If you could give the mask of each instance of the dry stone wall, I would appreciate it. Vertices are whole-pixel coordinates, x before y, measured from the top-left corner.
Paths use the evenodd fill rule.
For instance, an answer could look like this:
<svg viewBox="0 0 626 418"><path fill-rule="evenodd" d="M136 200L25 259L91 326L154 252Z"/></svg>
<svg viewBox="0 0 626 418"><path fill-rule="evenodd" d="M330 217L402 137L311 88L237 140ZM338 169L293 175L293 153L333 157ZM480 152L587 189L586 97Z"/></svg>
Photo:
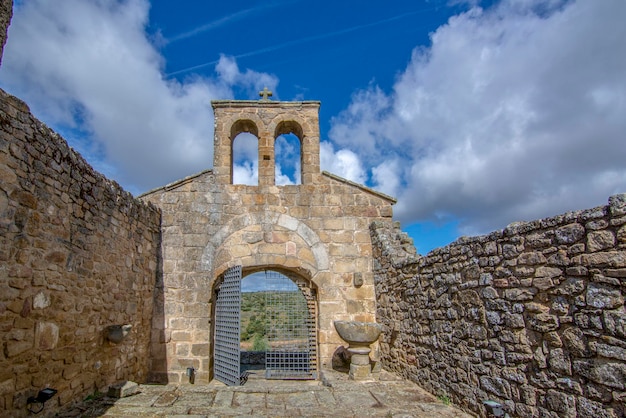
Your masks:
<svg viewBox="0 0 626 418"><path fill-rule="evenodd" d="M0 416L27 416L26 399L46 387L57 389L59 393L47 402L43 415L52 415L71 403L121 380L145 381L148 373L149 346L154 287L158 269L160 213L156 209L136 200L117 185L96 172L60 137L31 115L27 105L0 90ZM132 324L131 333L117 345L105 339L106 326Z"/></svg>
<svg viewBox="0 0 626 418"><path fill-rule="evenodd" d="M621 417L626 415L626 312L624 306L626 290L626 194L610 197L608 206L575 212L537 221L511 224L505 229L486 236L460 239L450 245L420 256L397 224L374 222L371 227L374 249L378 321L384 326L381 348L382 365L420 384L437 395L447 396L467 410L486 416L482 401L495 400L505 405L512 417Z"/></svg>
<svg viewBox="0 0 626 418"><path fill-rule="evenodd" d="M8 29L12 16L12 8L13 4L12 0L0 0L0 64L2 59L3 49L6 42Z"/></svg>

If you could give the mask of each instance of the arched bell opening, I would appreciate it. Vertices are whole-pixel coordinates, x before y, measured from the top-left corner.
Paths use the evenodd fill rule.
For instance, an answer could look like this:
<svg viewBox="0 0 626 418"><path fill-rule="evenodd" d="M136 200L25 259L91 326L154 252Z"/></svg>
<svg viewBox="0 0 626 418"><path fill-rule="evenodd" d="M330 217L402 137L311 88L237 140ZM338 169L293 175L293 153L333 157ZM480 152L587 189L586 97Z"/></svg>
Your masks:
<svg viewBox="0 0 626 418"><path fill-rule="evenodd" d="M304 133L302 127L299 123L293 120L288 120L279 122L274 133L275 174L275 185L297 185L302 184L303 150L302 143L303 145Z"/></svg>
<svg viewBox="0 0 626 418"><path fill-rule="evenodd" d="M258 176L259 170L259 161L258 157L259 141L258 137L254 134L250 132L242 132L233 137L232 152L232 184L258 186L259 182Z"/></svg>

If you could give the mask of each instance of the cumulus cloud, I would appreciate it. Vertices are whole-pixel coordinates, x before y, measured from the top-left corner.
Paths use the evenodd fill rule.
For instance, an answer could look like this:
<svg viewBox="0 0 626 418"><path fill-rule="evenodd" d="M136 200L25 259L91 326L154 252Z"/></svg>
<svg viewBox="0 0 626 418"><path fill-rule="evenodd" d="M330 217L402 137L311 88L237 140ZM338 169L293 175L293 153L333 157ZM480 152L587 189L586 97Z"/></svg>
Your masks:
<svg viewBox="0 0 626 418"><path fill-rule="evenodd" d="M60 2L35 0L16 4L0 74L1 86L26 100L35 114L58 128L67 138L71 145L79 149L97 169L113 177L133 192L144 191L212 166L213 142L213 115L210 100L233 98L233 90L254 92L250 97L255 97L260 85L274 89L279 81L274 76L249 70L241 71L233 58L222 56L216 66L215 76L210 78L190 77L182 82L165 79L162 73L164 60L146 32L149 4L146 0L112 1L95 1L67 0Z"/></svg>
<svg viewBox="0 0 626 418"><path fill-rule="evenodd" d="M254 98L258 97L259 91L266 87L270 90L274 91L278 81L274 75L259 72L249 69L242 72L239 68L234 58L230 58L226 56L221 55L215 69L221 80L231 86L236 86L244 90L248 97Z"/></svg>
<svg viewBox="0 0 626 418"><path fill-rule="evenodd" d="M244 161L233 165L233 184L249 185L254 186L258 185L258 160L253 162L251 161Z"/></svg>
<svg viewBox="0 0 626 418"><path fill-rule="evenodd" d="M431 35L431 46L416 48L406 69L399 75L392 92L386 93L374 85L355 94L349 107L333 120L330 137L338 146L353 150L352 158L371 168L363 176L370 183L400 198L395 213L404 222L458 220L461 232L471 234L501 228L511 221L533 219L605 203L609 195L626 191L626 42L626 3L620 0L534 1L505 0L486 10L476 7L452 18Z"/></svg>
<svg viewBox="0 0 626 418"><path fill-rule="evenodd" d="M322 169L350 180L364 185L367 179L366 173L360 160L358 155L349 149L343 149L335 150L335 146L330 142L326 141L322 141L320 145L320 165Z"/></svg>
<svg viewBox="0 0 626 418"><path fill-rule="evenodd" d="M243 132L237 135L233 141L233 184L254 185L258 185L258 141L257 137L250 133Z"/></svg>

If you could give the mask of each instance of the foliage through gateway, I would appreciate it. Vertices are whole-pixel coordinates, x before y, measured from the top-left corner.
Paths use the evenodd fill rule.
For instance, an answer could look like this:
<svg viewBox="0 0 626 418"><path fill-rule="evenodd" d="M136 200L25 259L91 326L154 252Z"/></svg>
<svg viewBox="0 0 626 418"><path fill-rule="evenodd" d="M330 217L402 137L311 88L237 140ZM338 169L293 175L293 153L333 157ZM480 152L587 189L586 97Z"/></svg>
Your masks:
<svg viewBox="0 0 626 418"><path fill-rule="evenodd" d="M295 291L272 291L272 300L277 301L268 306L266 302L268 291L250 292L242 292L241 307L241 331L240 342L243 350L260 351L265 351L270 348L268 339L274 341L281 340L288 341L301 338L301 326L307 322L308 312L305 299L297 287Z"/></svg>

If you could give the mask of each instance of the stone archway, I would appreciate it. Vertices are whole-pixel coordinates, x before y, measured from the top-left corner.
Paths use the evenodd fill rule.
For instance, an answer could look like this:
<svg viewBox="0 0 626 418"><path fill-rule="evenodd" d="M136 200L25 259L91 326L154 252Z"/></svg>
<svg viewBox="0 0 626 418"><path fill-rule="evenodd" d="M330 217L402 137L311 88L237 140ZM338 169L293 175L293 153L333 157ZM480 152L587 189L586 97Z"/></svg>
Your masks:
<svg viewBox="0 0 626 418"><path fill-rule="evenodd" d="M329 270L329 256L326 248L316 233L302 221L285 214L271 212L246 214L237 217L219 230L209 241L203 252L200 265L210 273L214 280L230 267L240 264L245 269L257 266L277 266L298 272L307 277L318 287L317 274Z"/></svg>
<svg viewBox="0 0 626 418"><path fill-rule="evenodd" d="M242 289L241 282L244 277L264 272L265 276L265 287L262 295L264 303L262 308L268 313L265 332L268 344L264 349L264 376L268 379L316 379L319 374L318 326L317 321L317 290L312 282L298 273L283 266L260 266L250 267L243 271L240 265L228 269L214 281L211 320L211 334L215 343L211 350L212 376L229 385L243 384L249 373L243 373L239 360L241 353L240 346L242 302ZM291 286L286 286L287 281Z"/></svg>

